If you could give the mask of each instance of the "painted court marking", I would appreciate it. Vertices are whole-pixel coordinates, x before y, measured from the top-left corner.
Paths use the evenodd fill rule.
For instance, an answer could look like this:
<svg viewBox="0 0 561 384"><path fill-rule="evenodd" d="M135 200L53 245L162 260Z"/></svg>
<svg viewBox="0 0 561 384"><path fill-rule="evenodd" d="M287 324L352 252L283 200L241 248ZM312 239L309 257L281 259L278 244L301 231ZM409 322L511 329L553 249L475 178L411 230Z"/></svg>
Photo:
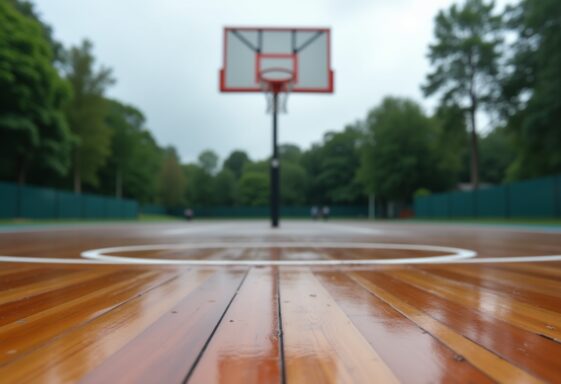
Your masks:
<svg viewBox="0 0 561 384"><path fill-rule="evenodd" d="M154 265L227 266L333 266L366 265L418 264L440 262L447 262L471 258L477 256L476 252L464 249L449 247L414 244L362 243L338 243L328 242L324 243L300 242L277 242L215 243L175 244L140 245L105 248L85 251L80 254L83 258L107 262L115 262L135 264ZM318 260L192 260L134 258L122 256L116 256L109 253L117 253L141 251L154 251L192 249L220 249L218 248L239 249L302 248L309 249L381 249L404 250L426 251L438 253L446 253L445 255L413 258L377 259L356 259L342 260L338 259Z"/></svg>
<svg viewBox="0 0 561 384"><path fill-rule="evenodd" d="M214 243L137 245L105 248L83 251L80 259L28 257L0 256L0 262L94 265L175 265L198 266L342 266L394 265L413 264L456 264L465 263L474 264L497 263L517 263L561 261L561 255L535 256L492 258L476 258L476 251L458 248L418 244L360 243L340 243L332 242L326 243L298 242L254 242L224 243L212 242ZM382 249L423 251L445 253L446 255L411 258L377 259L356 259L338 260L334 259L320 260L191 260L135 258L114 254L142 251L151 251L209 249L225 249L223 248L267 249L284 248L317 249Z"/></svg>

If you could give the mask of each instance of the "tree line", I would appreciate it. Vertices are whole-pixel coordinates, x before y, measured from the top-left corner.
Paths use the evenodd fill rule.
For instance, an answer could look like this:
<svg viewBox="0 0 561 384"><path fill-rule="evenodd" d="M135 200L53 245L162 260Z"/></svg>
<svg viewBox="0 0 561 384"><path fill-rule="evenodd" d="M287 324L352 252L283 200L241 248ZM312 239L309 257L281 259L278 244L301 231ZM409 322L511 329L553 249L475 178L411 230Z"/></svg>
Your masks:
<svg viewBox="0 0 561 384"><path fill-rule="evenodd" d="M364 204L373 194L379 202L410 203L414 195L450 190L463 183L472 187L552 174L561 172L561 22L561 9L557 0L521 0L499 11L492 0L464 0L440 11L434 19L434 38L427 51L431 69L421 87L425 97L439 97L434 113L427 113L416 100L388 96L358 120L339 131L326 133L322 139L305 150L293 144L281 144L281 201L285 205L342 204ZM130 197L145 203L158 203L167 207L235 205L267 205L269 196L269 159L252 159L242 150L234 151L222 160L211 150L203 151L195 162L182 164L174 147L160 147L151 134L140 109L121 101L108 99L104 94L115 81L110 68L97 65L91 43L85 41L78 46L67 48L53 39L52 30L38 16L31 3L21 0L1 0L0 5L0 115L1 148L0 179L73 189Z"/></svg>
<svg viewBox="0 0 561 384"><path fill-rule="evenodd" d="M130 197L145 202L155 202L159 199L156 175L160 172L167 149L159 146L147 127L144 115L139 109L124 102L106 97L107 90L116 82L111 69L97 64L91 41L85 40L77 46L65 47L54 39L51 27L42 20L31 2L20 0L1 0L0 5L0 125L1 138L0 149L0 179L16 181L22 186L26 183L72 189L77 193L84 191Z"/></svg>

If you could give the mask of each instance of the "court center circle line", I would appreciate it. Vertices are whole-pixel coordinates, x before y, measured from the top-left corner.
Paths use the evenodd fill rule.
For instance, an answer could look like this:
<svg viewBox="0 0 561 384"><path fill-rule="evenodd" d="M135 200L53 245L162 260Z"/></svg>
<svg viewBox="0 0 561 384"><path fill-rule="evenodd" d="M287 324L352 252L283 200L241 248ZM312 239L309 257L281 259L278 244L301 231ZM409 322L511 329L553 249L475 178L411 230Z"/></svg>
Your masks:
<svg viewBox="0 0 561 384"><path fill-rule="evenodd" d="M149 265L175 265L198 266L342 266L375 265L418 264L447 263L474 258L478 254L474 251L460 248L419 244L369 243L337 243L281 242L253 242L241 243L207 243L135 245L104 248L84 251L80 255L86 259L114 263ZM136 258L114 255L123 252L154 251L210 249L259 249L282 248L324 249L382 249L439 252L445 253L445 255L411 258L375 259L351 259L345 260L339 259L317 260L202 260L190 259L186 260L168 259Z"/></svg>

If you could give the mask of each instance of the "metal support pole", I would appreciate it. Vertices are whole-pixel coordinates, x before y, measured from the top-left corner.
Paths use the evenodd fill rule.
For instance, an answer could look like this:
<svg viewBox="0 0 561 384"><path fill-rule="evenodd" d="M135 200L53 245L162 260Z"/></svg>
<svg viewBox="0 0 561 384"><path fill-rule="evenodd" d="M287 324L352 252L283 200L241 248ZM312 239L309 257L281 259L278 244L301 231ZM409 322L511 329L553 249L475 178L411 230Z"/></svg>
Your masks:
<svg viewBox="0 0 561 384"><path fill-rule="evenodd" d="M271 223L272 227L275 228L279 226L280 196L280 162L278 156L277 133L278 107L278 92L273 92L273 99L272 111L273 121L272 120L273 127L273 153L271 161L270 178L270 197Z"/></svg>

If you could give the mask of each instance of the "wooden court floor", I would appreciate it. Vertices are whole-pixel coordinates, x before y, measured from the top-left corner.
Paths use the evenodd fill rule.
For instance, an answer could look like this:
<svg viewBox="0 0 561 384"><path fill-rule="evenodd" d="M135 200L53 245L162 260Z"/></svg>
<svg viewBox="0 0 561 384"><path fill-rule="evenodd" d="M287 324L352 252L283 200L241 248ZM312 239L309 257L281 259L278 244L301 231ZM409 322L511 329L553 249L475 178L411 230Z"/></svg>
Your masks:
<svg viewBox="0 0 561 384"><path fill-rule="evenodd" d="M427 224L377 224L366 222L284 222L279 230L271 230L265 221L227 222L204 222L160 224L98 224L0 230L0 329L0 383L8 383L292 383L516 383L561 382L561 263L560 258L538 259L534 257L561 255L561 231ZM96 252L128 258L120 261L82 258L82 252L107 247L125 247L149 244L145 247ZM448 251L437 247L453 247L477 253L476 257L448 259ZM360 265L326 265L325 260L373 260ZM301 265L271 265L270 261L307 262ZM422 262L426 257L445 257L441 260ZM185 260L199 260L200 264L180 264ZM235 265L220 265L227 260ZM257 265L242 264L249 260Z"/></svg>

